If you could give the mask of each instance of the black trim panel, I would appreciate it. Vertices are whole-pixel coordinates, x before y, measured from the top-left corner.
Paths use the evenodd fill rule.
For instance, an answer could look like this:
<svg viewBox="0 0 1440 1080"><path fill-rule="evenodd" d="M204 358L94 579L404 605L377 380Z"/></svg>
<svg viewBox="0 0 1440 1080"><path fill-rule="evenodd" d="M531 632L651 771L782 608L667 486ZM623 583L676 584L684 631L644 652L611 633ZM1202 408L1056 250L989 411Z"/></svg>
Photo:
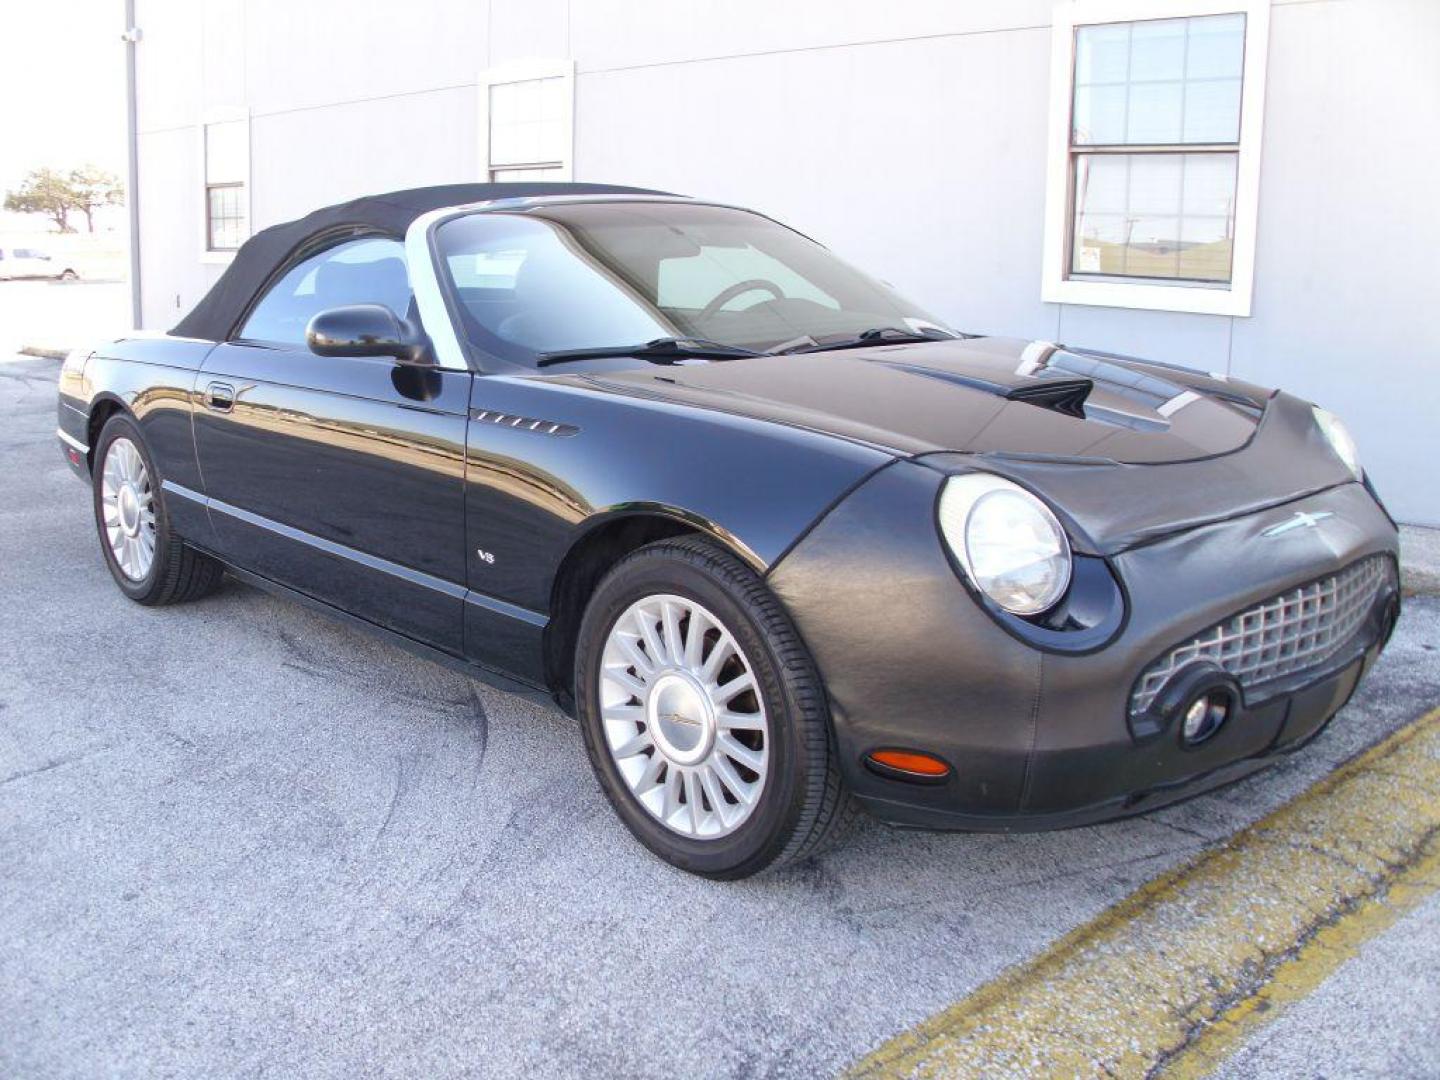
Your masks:
<svg viewBox="0 0 1440 1080"><path fill-rule="evenodd" d="M458 584L346 546L204 495L167 480L162 482L162 489L203 506L274 534L371 569L480 607L490 612L543 629L550 621L547 615L476 592Z"/></svg>

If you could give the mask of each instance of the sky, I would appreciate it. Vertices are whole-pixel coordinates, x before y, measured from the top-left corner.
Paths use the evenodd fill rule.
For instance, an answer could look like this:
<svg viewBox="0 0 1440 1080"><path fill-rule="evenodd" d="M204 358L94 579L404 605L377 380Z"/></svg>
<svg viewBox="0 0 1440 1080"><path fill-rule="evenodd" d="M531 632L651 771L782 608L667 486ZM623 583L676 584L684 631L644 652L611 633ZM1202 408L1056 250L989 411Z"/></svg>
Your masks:
<svg viewBox="0 0 1440 1080"><path fill-rule="evenodd" d="M65 170L92 162L123 177L126 165L124 44L120 41L124 26L124 0L42 0L38 3L6 4L6 45L0 65L0 191L13 189L30 169L46 165Z"/></svg>

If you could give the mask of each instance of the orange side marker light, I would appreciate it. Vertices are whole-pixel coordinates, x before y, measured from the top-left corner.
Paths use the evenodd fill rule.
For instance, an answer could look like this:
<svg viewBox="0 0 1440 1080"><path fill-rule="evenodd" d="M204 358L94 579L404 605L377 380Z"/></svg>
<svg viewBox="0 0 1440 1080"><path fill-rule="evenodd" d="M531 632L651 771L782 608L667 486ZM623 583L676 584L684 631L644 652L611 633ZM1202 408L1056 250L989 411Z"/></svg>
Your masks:
<svg viewBox="0 0 1440 1080"><path fill-rule="evenodd" d="M886 749L873 751L868 755L871 761L886 768L926 778L940 778L949 774L950 768L948 764L936 757L922 752Z"/></svg>

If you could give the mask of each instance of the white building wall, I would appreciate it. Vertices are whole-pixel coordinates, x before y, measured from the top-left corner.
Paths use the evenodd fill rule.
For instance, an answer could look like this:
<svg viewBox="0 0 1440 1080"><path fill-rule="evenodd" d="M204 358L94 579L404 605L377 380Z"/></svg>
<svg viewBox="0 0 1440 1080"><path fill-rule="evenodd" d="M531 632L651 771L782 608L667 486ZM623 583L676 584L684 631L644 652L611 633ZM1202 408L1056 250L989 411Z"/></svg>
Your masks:
<svg viewBox="0 0 1440 1080"><path fill-rule="evenodd" d="M224 268L201 260L200 122L207 110L243 106L251 112L251 214L255 229L367 191L478 179L477 78L482 69L525 58L576 61L575 179L637 184L752 205L797 226L967 330L1043 338L1173 361L1287 388L1339 411L1354 428L1376 484L1401 519L1440 525L1440 381L1440 287L1430 265L1440 247L1440 75L1440 4L1430 0L1276 0L1272 16L1253 316L1240 318L1049 304L1040 302L1051 0L679 0L490 0L486 2L313 0L139 0L139 84L143 306L147 326L171 326Z"/></svg>

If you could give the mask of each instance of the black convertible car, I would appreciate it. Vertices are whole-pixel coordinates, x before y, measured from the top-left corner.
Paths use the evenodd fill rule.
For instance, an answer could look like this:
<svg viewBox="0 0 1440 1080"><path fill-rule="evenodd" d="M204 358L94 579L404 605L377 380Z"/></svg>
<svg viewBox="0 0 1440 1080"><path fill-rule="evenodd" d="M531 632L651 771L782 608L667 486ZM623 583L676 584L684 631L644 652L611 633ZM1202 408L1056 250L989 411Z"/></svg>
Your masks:
<svg viewBox="0 0 1440 1080"><path fill-rule="evenodd" d="M506 689L553 698L578 717L597 777L625 823L658 855L694 873L735 878L815 852L855 804L892 823L968 829L1048 829L1144 811L1238 778L1313 737L1350 696L1398 618L1397 535L1338 419L1306 401L1219 376L1055 345L961 334L796 232L754 212L636 189L573 184L432 187L361 199L256 234L196 308L167 335L116 341L70 356L60 375L59 438L70 465L91 483L101 550L119 588L144 605L195 599L226 573L307 602Z"/></svg>

